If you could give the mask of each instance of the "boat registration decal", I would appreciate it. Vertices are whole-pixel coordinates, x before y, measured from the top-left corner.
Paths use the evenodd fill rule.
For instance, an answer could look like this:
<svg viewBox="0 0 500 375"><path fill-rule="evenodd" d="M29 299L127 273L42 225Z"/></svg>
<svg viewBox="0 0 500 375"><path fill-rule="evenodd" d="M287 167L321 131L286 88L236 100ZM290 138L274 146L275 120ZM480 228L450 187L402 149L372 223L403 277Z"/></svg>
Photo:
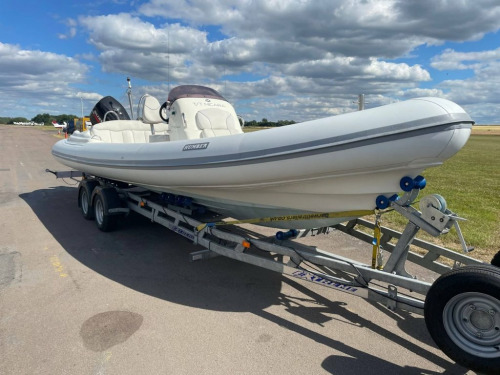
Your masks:
<svg viewBox="0 0 500 375"><path fill-rule="evenodd" d="M200 150L206 149L208 148L209 142L206 142L204 143L186 144L183 148L182 152L183 151Z"/></svg>

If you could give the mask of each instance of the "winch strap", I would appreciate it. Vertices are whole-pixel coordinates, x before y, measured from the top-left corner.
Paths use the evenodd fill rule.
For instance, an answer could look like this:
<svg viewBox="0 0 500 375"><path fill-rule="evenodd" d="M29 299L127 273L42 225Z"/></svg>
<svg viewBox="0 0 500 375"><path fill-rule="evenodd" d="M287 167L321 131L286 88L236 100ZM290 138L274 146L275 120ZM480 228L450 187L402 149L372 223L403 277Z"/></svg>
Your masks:
<svg viewBox="0 0 500 375"><path fill-rule="evenodd" d="M374 230L374 235L372 245L373 243L372 260L372 269L378 268L377 267L377 258L380 251L381 230L380 224L378 218L376 219Z"/></svg>
<svg viewBox="0 0 500 375"><path fill-rule="evenodd" d="M314 213L290 215L260 218L256 218L230 221L222 221L210 223L204 223L196 227L197 231L200 231L206 227L210 227L226 225L243 224L252 224L288 221L322 219L348 217L360 217L374 214L375 210L354 210L352 211L335 212L325 213Z"/></svg>

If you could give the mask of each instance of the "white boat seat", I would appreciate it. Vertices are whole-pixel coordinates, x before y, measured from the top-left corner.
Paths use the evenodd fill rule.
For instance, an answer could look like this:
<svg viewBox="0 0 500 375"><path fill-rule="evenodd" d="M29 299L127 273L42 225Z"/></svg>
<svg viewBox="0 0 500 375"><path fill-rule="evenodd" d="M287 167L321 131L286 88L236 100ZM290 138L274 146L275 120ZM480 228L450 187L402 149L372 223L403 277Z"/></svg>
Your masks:
<svg viewBox="0 0 500 375"><path fill-rule="evenodd" d="M150 143L151 129L150 124L148 124L138 120L114 120L100 123L93 125L90 130L91 142L118 143ZM168 135L168 124L164 123L155 124L155 135Z"/></svg>
<svg viewBox="0 0 500 375"><path fill-rule="evenodd" d="M201 110L196 113L195 119L197 127L201 130L201 137L203 138L230 135L243 133L238 120L229 112L216 108L209 108L207 109Z"/></svg>
<svg viewBox="0 0 500 375"><path fill-rule="evenodd" d="M142 121L149 124L165 123L160 116L160 109L161 105L158 100L154 97L149 95L145 95L143 100L142 115Z"/></svg>

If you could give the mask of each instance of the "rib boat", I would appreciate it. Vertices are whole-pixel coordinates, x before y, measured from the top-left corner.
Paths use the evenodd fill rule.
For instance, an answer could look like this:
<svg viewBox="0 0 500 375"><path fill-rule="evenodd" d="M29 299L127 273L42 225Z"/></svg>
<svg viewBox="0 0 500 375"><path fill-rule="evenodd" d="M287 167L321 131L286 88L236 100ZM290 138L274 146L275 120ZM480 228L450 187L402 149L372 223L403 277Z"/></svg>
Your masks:
<svg viewBox="0 0 500 375"><path fill-rule="evenodd" d="M62 164L87 174L144 188L155 192L187 197L193 202L223 215L238 219L270 217L275 219L262 225L279 228L313 228L334 225L351 219L377 207L379 196L390 197L402 191L401 180L416 179L426 168L438 166L459 151L468 140L473 122L468 114L458 105L445 99L432 97L418 98L374 108L261 131L244 133L233 106L216 91L202 86L189 85L172 88L164 105L152 96L146 95L140 99L138 120L114 119L97 123L85 131L73 133L68 139L60 140L53 146L52 154ZM334 212L340 215L310 215Z"/></svg>

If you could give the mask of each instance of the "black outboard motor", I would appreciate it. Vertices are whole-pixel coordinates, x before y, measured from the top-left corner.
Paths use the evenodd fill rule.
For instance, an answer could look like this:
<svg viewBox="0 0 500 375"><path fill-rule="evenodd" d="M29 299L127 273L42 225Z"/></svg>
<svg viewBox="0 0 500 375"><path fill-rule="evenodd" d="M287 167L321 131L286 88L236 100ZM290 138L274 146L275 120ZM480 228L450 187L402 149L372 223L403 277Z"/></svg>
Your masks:
<svg viewBox="0 0 500 375"><path fill-rule="evenodd" d="M111 96L107 96L103 98L95 105L90 114L90 118L92 125L106 121L115 120L130 120L130 117L125 109L116 99Z"/></svg>

